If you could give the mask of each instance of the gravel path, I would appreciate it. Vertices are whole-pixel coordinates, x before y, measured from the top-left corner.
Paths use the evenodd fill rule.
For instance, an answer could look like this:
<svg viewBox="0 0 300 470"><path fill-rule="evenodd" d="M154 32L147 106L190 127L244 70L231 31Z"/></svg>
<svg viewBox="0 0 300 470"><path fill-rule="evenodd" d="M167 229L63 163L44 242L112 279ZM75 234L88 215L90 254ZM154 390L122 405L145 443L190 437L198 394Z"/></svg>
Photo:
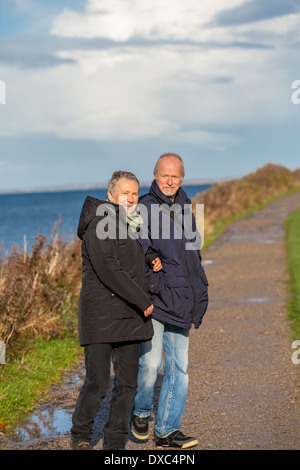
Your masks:
<svg viewBox="0 0 300 470"><path fill-rule="evenodd" d="M300 191L280 199L242 220L237 221L204 253L204 263L210 285L209 291L210 303L202 325L199 330L190 330L189 391L182 428L185 433L199 438L199 444L195 449L243 450L250 449L300 449L299 427L300 423L300 366L292 363L291 334L286 318L287 284L288 275L286 261L283 223L288 214L300 206ZM18 443L7 442L7 448L30 449L69 449L69 433L47 439L39 437ZM79 384L71 384L54 388L49 402L45 404L44 409L62 408L72 410L79 390ZM95 423L94 449L101 449L103 425L107 419L108 401L106 399ZM143 445L129 439L126 449L156 449L152 438ZM159 389L160 375L156 389L156 397Z"/></svg>

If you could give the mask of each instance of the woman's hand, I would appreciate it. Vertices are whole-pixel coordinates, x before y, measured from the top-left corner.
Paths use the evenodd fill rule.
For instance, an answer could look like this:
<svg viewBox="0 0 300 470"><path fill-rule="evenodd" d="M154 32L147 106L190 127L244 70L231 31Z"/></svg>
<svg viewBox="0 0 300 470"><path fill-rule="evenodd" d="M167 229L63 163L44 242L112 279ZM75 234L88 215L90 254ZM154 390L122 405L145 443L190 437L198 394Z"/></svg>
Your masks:
<svg viewBox="0 0 300 470"><path fill-rule="evenodd" d="M159 257L158 257L153 260L155 261L152 261L153 269L153 271L157 272L158 271L162 269L162 265L161 261Z"/></svg>
<svg viewBox="0 0 300 470"><path fill-rule="evenodd" d="M147 308L144 312L144 316L147 317L152 313L154 307L152 304L151 306Z"/></svg>

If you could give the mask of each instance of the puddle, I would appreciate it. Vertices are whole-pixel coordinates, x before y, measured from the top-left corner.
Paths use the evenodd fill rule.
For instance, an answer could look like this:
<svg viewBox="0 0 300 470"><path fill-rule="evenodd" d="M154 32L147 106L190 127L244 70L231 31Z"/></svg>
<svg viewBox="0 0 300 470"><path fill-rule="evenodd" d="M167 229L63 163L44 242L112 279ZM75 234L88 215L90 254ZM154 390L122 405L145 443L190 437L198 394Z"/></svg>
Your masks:
<svg viewBox="0 0 300 470"><path fill-rule="evenodd" d="M211 260L207 259L209 260L202 260L202 265L205 265L203 266L208 265L209 265L213 263L214 261L215 260Z"/></svg>
<svg viewBox="0 0 300 470"><path fill-rule="evenodd" d="M74 410L74 408L57 404L56 406L52 406L50 407L46 405L28 414L25 419L21 421L17 427L7 436L8 441L16 444L21 442L39 439L45 439L68 433L72 425L72 417ZM84 378L85 372L81 365L78 370L66 377L62 385L63 394L67 395L73 387L79 386L83 382Z"/></svg>
<svg viewBox="0 0 300 470"><path fill-rule="evenodd" d="M9 448L14 449L23 448L32 445L36 445L37 442L69 434L72 424L72 418L77 396L76 391L76 398L69 399L73 389L77 386L78 392L85 376L85 370L82 364L77 371L66 377L62 384L58 396L54 397L54 402L48 403L33 411L26 416L10 433L5 436L0 437L0 449L2 444ZM113 380L114 376L112 372L110 386L106 396L103 400L98 414L95 420L95 430L94 445L99 440L103 428L108 418Z"/></svg>
<svg viewBox="0 0 300 470"><path fill-rule="evenodd" d="M251 303L255 303L270 302L272 299L265 297L253 297L251 298L247 298L238 300L237 302L240 303L250 302Z"/></svg>
<svg viewBox="0 0 300 470"><path fill-rule="evenodd" d="M230 227L223 237L227 241L254 241L258 243L273 243L284 236L284 228L279 224L275 224L264 227L249 227L244 228L238 227Z"/></svg>
<svg viewBox="0 0 300 470"><path fill-rule="evenodd" d="M271 234L267 233L269 234L243 234L235 235L229 234L223 238L225 238L231 241L241 241L254 240L259 243L274 243L275 239L281 238L281 234ZM273 238L270 238L270 234L271 236Z"/></svg>
<svg viewBox="0 0 300 470"><path fill-rule="evenodd" d="M85 371L83 368L83 366L80 366L78 371L67 378L66 378L64 382L64 388L77 386L83 383L85 375Z"/></svg>
<svg viewBox="0 0 300 470"><path fill-rule="evenodd" d="M68 410L66 409L46 409L44 410L40 410L34 413L22 423L22 426L17 429L13 435L10 435L10 439L15 442L19 442L27 440L45 438L53 437L58 435L67 433L70 429L72 424L72 419L73 409Z"/></svg>

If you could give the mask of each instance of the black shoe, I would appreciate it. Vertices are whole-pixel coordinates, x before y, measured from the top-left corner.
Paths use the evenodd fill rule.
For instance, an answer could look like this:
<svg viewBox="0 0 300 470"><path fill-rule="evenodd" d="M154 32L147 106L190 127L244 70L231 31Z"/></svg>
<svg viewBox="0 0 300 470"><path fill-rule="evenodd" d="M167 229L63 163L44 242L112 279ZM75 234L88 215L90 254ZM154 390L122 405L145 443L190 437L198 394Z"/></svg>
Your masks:
<svg viewBox="0 0 300 470"><path fill-rule="evenodd" d="M85 441L76 441L71 439L71 449L74 450L91 450L91 447L89 442Z"/></svg>
<svg viewBox="0 0 300 470"><path fill-rule="evenodd" d="M160 449L169 448L178 448L185 449L194 446L198 444L198 440L196 438L190 437L185 436L181 431L176 431L165 437L163 438L157 437L156 446L156 448Z"/></svg>
<svg viewBox="0 0 300 470"><path fill-rule="evenodd" d="M131 431L134 437L140 440L147 440L149 437L149 430L148 417L139 417L135 415L133 415L131 421Z"/></svg>

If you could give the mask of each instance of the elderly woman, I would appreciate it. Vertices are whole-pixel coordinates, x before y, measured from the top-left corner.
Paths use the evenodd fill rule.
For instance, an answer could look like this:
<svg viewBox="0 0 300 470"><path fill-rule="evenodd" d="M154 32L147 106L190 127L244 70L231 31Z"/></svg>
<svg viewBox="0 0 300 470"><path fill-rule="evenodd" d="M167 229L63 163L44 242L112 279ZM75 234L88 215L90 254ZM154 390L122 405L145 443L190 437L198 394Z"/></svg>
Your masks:
<svg viewBox="0 0 300 470"><path fill-rule="evenodd" d="M72 420L71 437L71 449L90 450L93 423L110 383L110 364L112 359L115 375L109 418L104 428L103 450L124 449L128 431L128 422L134 401L137 385L137 379L139 364L139 342L151 339L153 332L152 323L149 316L154 308L148 294L145 270L145 257L141 246L134 232L141 222L139 215L135 213L140 188L138 180L131 172L114 172L108 186L108 201L102 201L88 196L83 204L78 227L78 236L82 241L82 286L79 303L79 335L80 343L85 349L86 378L78 398ZM128 232L124 237L124 226ZM101 230L105 225L107 230Z"/></svg>

